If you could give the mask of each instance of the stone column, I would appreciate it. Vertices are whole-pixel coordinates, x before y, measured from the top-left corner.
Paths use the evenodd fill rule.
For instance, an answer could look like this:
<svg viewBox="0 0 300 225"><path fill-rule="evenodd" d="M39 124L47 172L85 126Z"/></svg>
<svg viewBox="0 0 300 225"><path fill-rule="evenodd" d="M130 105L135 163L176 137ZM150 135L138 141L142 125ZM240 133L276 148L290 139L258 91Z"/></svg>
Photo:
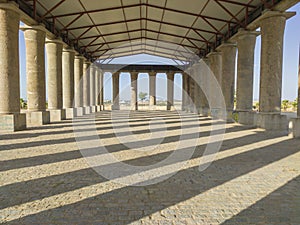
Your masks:
<svg viewBox="0 0 300 225"><path fill-rule="evenodd" d="M56 122L65 119L65 110L62 110L62 101L63 103L62 94L62 56L63 42L59 39L46 39L46 49L48 66L47 67L48 75L47 73L48 83L47 81L48 87L48 109L50 113L50 122Z"/></svg>
<svg viewBox="0 0 300 225"><path fill-rule="evenodd" d="M195 83L193 75L193 71L194 72L192 68L191 67L188 71L189 75L189 92L188 90L189 96L189 101L188 112L195 112Z"/></svg>
<svg viewBox="0 0 300 225"><path fill-rule="evenodd" d="M82 79L83 85L83 98L84 114L89 114L91 113L90 100L90 65L91 63L89 61L85 60L83 64L83 75Z"/></svg>
<svg viewBox="0 0 300 225"><path fill-rule="evenodd" d="M62 65L63 63L62 70L62 74L63 94L63 107L66 111L66 118L69 119L73 119L76 114L75 108L73 108L74 92L74 65L75 53L74 49L70 47L67 47L63 49L62 58Z"/></svg>
<svg viewBox="0 0 300 225"><path fill-rule="evenodd" d="M46 91L45 84L46 86L45 77L45 51L44 53L46 31L43 25L39 25L35 26L24 26L20 29L24 31L26 50L26 67L27 85L27 89L28 111L26 117L27 125L32 126L38 126L50 123L50 113L46 109Z"/></svg>
<svg viewBox="0 0 300 225"><path fill-rule="evenodd" d="M99 111L101 111L100 90L100 72L101 74L100 68L96 67L95 76L95 88L96 104L96 109L97 113Z"/></svg>
<svg viewBox="0 0 300 225"><path fill-rule="evenodd" d="M102 71L100 71L99 84L100 91L99 95L101 110L104 110L104 85L103 81L104 77L104 72Z"/></svg>
<svg viewBox="0 0 300 225"><path fill-rule="evenodd" d="M173 72L168 72L167 75L167 110L175 109L174 108L174 77L175 73Z"/></svg>
<svg viewBox="0 0 300 225"><path fill-rule="evenodd" d="M232 43L224 43L218 47L222 55L222 77L221 86L223 94L225 101L227 116L228 121L232 121L232 115L234 107L235 82L235 71L236 49L236 44Z"/></svg>
<svg viewBox="0 0 300 225"><path fill-rule="evenodd" d="M112 74L113 87L113 99L112 99L113 101L112 110L118 110L120 109L119 100L119 78L120 72L114 72L116 73Z"/></svg>
<svg viewBox="0 0 300 225"><path fill-rule="evenodd" d="M83 67L84 57L79 55L77 55L75 56L74 65L74 93L75 97L74 101L75 113L76 116L82 116L83 114L83 82L82 78L83 74Z"/></svg>
<svg viewBox="0 0 300 225"><path fill-rule="evenodd" d="M137 90L137 86L138 72L133 72L129 73L131 74L131 110L138 110L138 101Z"/></svg>
<svg viewBox="0 0 300 225"><path fill-rule="evenodd" d="M237 99L236 106L236 110L238 113L238 121L243 124L250 125L254 125L254 112L252 112L253 104L253 90L254 68L254 53L257 35L259 35L259 32L253 31L249 31L242 29L237 33L235 39L237 42L238 53L237 68L237 82L236 101Z"/></svg>
<svg viewBox="0 0 300 225"><path fill-rule="evenodd" d="M18 12L18 8L15 4L11 3L0 3L0 45L1 49L0 54L0 81L0 97L1 101L0 108L0 131L4 130L9 131L14 131L26 129L26 118L25 114L20 114L20 89L19 82L20 84L19 69L19 26L20 16Z"/></svg>
<svg viewBox="0 0 300 225"><path fill-rule="evenodd" d="M210 96L211 104L210 108L212 117L218 116L220 112L224 110L218 107L221 106L220 102L221 96L217 96L216 92L214 91L217 89L221 89L221 85L222 79L221 80L222 70L222 54L219 52L215 51L210 53L207 56L209 60L209 64L211 71L213 74L217 82L215 82L219 85L217 87L211 86L214 84L210 84Z"/></svg>
<svg viewBox="0 0 300 225"><path fill-rule="evenodd" d="M149 109L155 109L156 101L156 72L152 72L148 73L149 75Z"/></svg>
<svg viewBox="0 0 300 225"><path fill-rule="evenodd" d="M185 111L187 109L188 97L188 76L184 71L182 74L182 111Z"/></svg>
<svg viewBox="0 0 300 225"><path fill-rule="evenodd" d="M281 115L280 116L281 110L282 75L283 46L283 41L286 19L289 13L284 13L273 11L266 11L261 17L259 23L261 27L261 55L260 78L260 83L259 110L260 114L258 115L257 124L259 127L271 130L288 130L287 116Z"/></svg>
<svg viewBox="0 0 300 225"><path fill-rule="evenodd" d="M297 118L293 118L292 121L292 134L294 138L300 138L300 45L299 47L299 56L298 73L298 97L297 102L298 100L297 109Z"/></svg>
<svg viewBox="0 0 300 225"><path fill-rule="evenodd" d="M203 62L200 63L200 112L199 112L201 116L205 116L205 117L209 116L209 106L208 99L207 99L210 94L210 90L209 77L211 73L209 66L210 66L210 62L208 58L204 57L203 59L202 57Z"/></svg>
<svg viewBox="0 0 300 225"><path fill-rule="evenodd" d="M96 66L92 64L90 67L89 79L90 85L89 84L90 90L89 89L90 97L90 102L91 112L94 113L96 112L96 97L95 93L96 87L96 79L95 79L97 67Z"/></svg>
<svg viewBox="0 0 300 225"><path fill-rule="evenodd" d="M192 72L192 77L195 82L194 83L194 104L195 106L193 112L196 113L200 113L200 107L201 103L200 101L201 95L200 80L200 65L201 64L197 63L193 65Z"/></svg>

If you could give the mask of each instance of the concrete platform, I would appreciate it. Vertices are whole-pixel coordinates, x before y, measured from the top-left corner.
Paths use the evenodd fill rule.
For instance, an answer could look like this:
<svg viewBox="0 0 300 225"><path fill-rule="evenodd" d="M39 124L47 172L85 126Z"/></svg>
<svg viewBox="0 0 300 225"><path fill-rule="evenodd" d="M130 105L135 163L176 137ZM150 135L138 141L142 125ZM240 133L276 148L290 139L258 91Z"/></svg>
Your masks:
<svg viewBox="0 0 300 225"><path fill-rule="evenodd" d="M97 112L97 107L95 106L91 106L91 113L93 113Z"/></svg>
<svg viewBox="0 0 300 225"><path fill-rule="evenodd" d="M26 114L22 113L15 113L17 114L1 115L0 116L0 131L12 131L10 132L25 130L26 128Z"/></svg>
<svg viewBox="0 0 300 225"><path fill-rule="evenodd" d="M130 130L135 131L130 134L122 130L129 123L124 118L124 112L120 111L121 120L112 120L110 111L96 113L96 126L98 135L90 136L89 127L78 126L82 131L83 143L87 146L99 135L102 140L102 144L119 162L140 167L154 165L152 170L145 169L139 174L133 172L126 176L117 176L111 180L103 177L90 167L86 158L81 155L74 134L72 122L68 121L13 133L1 134L0 142L1 158L0 169L1 173L0 180L0 223L9 225L32 224L111 224L152 225L167 224L184 225L220 224L224 225L275 224L300 224L299 212L300 152L300 139L294 139L279 132L253 128L249 129L236 123L227 124L221 149L216 154L213 162L205 171L199 172L199 165L203 165L208 155L204 154L209 138L211 124L216 123L210 118L199 117L197 124L191 119L196 115L188 114L183 117L184 127L177 127L181 120L176 111L145 111L131 112ZM194 154L186 160L179 158L164 165L155 164L164 160L176 150L183 156L195 140L192 130L195 126L199 127L198 143ZM120 181L144 179L150 176L150 181L171 174L171 176L163 181L144 186L127 186ZM115 163L111 164L106 160L96 163L102 169L113 173L120 170ZM106 156L91 147L89 157L96 160ZM90 121L91 117L82 117L84 126ZM161 126L154 118L166 121ZM178 160L180 165L179 172L175 170ZM133 141L137 146L128 148Z"/></svg>
<svg viewBox="0 0 300 225"><path fill-rule="evenodd" d="M34 112L26 112L26 120L27 126L40 126L51 123L50 122L50 112L48 111L38 111Z"/></svg>
<svg viewBox="0 0 300 225"><path fill-rule="evenodd" d="M256 117L256 126L267 130L272 130L283 131L287 133L288 133L288 120L286 115L275 114L259 113L258 113Z"/></svg>
<svg viewBox="0 0 300 225"><path fill-rule="evenodd" d="M56 110L48 110L50 113L50 122L59 122L66 119L66 110L64 109L60 109Z"/></svg>
<svg viewBox="0 0 300 225"><path fill-rule="evenodd" d="M257 112L252 111L250 112L237 112L238 114L238 122L241 124L251 126L256 126L257 116Z"/></svg>
<svg viewBox="0 0 300 225"><path fill-rule="evenodd" d="M83 107L83 114L86 115L87 115L92 113L92 109L91 106L87 106Z"/></svg>
<svg viewBox="0 0 300 225"><path fill-rule="evenodd" d="M82 107L79 107L75 108L75 116L78 117L85 115L84 114L84 108Z"/></svg>

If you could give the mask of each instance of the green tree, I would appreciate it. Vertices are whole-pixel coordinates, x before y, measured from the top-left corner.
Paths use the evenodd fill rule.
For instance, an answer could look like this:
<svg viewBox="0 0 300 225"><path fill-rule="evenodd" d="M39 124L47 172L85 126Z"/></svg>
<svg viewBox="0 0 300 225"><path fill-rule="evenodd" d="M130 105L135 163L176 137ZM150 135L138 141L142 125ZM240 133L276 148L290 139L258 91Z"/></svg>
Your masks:
<svg viewBox="0 0 300 225"><path fill-rule="evenodd" d="M298 103L298 98L296 99L291 103L294 111L298 110L297 109Z"/></svg>
<svg viewBox="0 0 300 225"><path fill-rule="evenodd" d="M283 100L281 106L283 110L287 110L288 107L289 109L289 100Z"/></svg>
<svg viewBox="0 0 300 225"><path fill-rule="evenodd" d="M139 94L139 99L143 101L146 99L147 93L141 92Z"/></svg>

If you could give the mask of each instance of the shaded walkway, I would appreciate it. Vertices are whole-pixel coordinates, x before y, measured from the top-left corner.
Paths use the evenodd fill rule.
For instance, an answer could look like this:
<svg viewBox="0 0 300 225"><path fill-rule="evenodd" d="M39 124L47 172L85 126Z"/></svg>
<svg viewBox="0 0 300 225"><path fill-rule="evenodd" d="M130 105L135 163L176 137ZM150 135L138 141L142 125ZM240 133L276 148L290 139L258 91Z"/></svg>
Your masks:
<svg viewBox="0 0 300 225"><path fill-rule="evenodd" d="M216 122L201 116L198 121L200 125L199 141L192 157L177 174L162 182L142 187L130 187L117 183L119 176L112 181L104 178L91 169L81 154L75 141L72 124L70 121L54 124L45 127L11 134L0 135L0 221L9 224L151 224L257 224L263 223L276 224L299 224L299 195L300 155L299 150L300 140L292 139L279 133L247 128L236 124L227 124L223 144L213 163L204 172L199 172L198 167L209 137L211 124ZM195 124L191 115L184 118L185 124L181 127L179 116L174 112L159 111L149 112L134 112L131 116L130 129L142 145L155 147L150 151L127 148L131 138L126 136L126 113L119 112L120 119L111 124L111 113L107 111L96 114L97 133L109 151L118 159L130 165L149 165L167 158L176 147L180 139L192 143L193 135L188 133ZM149 138L165 129L166 134L160 145L155 145L155 140ZM114 128L120 131L121 137L128 138L128 143L121 143L115 135ZM98 167L103 171L113 165L103 164ZM163 127L148 126L158 124L162 120L166 122ZM182 129L186 129L187 134L181 136ZM183 153L188 149L182 148L177 150ZM85 127L82 123L83 132L88 132ZM98 157L94 154L88 157ZM90 137L86 137L87 144Z"/></svg>

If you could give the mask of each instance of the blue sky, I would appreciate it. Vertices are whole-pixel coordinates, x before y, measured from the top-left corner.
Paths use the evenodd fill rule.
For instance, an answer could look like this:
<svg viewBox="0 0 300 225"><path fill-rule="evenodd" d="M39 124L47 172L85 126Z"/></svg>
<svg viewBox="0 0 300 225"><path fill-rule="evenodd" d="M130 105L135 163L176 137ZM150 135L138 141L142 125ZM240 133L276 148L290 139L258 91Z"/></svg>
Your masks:
<svg viewBox="0 0 300 225"><path fill-rule="evenodd" d="M294 100L297 96L298 60L300 37L300 2L288 11L296 11L298 14L287 21L284 39L283 75L282 99ZM120 63L131 64L136 62L166 64L174 64L172 60L162 58L148 55L141 55L137 56L134 56L112 60L112 63ZM20 31L19 45L20 47L20 63L21 93L21 97L26 99L26 67L24 33ZM258 36L255 51L254 85L254 100L259 99L259 77L261 38ZM130 77L128 73L122 73L120 79L120 99L130 99ZM159 98L166 99L166 74L158 74L157 79L157 89L156 93ZM148 92L148 74L139 74L138 87L138 92ZM105 75L105 88L104 99L111 99L112 94L111 85L111 75L107 73ZM175 78L174 99L181 99L181 91L180 89L182 82L181 76L176 73Z"/></svg>

